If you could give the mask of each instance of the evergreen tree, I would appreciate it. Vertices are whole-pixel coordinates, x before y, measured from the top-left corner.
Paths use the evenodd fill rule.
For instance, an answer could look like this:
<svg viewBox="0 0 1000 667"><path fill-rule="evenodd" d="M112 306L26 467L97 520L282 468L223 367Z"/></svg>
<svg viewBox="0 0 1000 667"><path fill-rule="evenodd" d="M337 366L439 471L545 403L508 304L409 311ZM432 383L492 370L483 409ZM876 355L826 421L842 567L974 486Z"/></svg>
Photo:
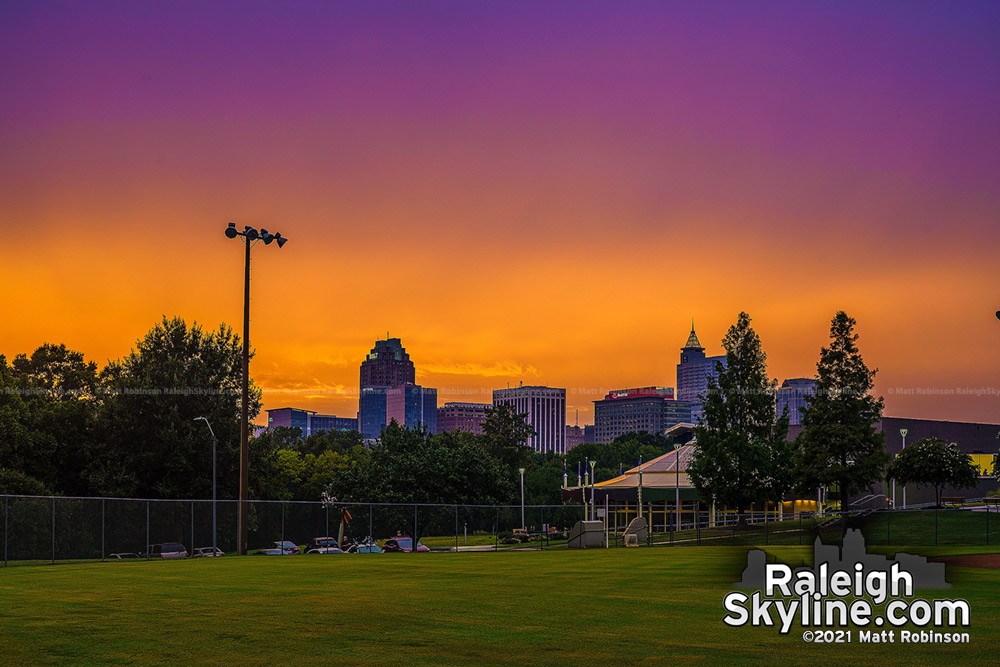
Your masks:
<svg viewBox="0 0 1000 667"><path fill-rule="evenodd" d="M712 498L716 504L736 508L740 525L746 525L745 512L750 504L781 500L791 485L792 445L787 441L788 419L786 415L776 416L775 394L777 382L767 376L766 359L759 337L750 325L751 319L744 311L722 340L726 355L726 366L717 363L718 379L710 379L703 401L703 412L695 431L696 445L688 473L702 497Z"/></svg>
<svg viewBox="0 0 1000 667"><path fill-rule="evenodd" d="M884 444L884 435L875 429L882 416L883 398L872 396L873 380L877 370L868 370L856 345L859 336L854 332L856 321L841 310L832 318L830 347L822 347L817 368L817 387L815 395L806 399L807 405L802 411L803 429L797 438L796 477L801 493L811 493L821 486L838 485L842 511L847 509L849 499L853 494L870 489L874 483L882 479L884 469L889 457ZM847 516L845 512L841 531L846 532Z"/></svg>

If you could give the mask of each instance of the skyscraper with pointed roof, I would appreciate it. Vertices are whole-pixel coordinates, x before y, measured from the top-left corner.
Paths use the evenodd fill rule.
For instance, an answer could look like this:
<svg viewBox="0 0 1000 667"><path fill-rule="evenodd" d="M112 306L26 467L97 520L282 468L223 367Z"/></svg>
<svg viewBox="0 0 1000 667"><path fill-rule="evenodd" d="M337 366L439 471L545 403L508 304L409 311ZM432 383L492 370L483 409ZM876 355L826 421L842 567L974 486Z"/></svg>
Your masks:
<svg viewBox="0 0 1000 667"><path fill-rule="evenodd" d="M701 407L702 403L701 397L707 389L709 377L717 378L716 361L721 362L724 367L726 363L725 355L706 357L704 348L697 337L692 319L692 328L686 343L681 349L680 362L677 366L677 399L691 404L692 419L696 422L702 411Z"/></svg>

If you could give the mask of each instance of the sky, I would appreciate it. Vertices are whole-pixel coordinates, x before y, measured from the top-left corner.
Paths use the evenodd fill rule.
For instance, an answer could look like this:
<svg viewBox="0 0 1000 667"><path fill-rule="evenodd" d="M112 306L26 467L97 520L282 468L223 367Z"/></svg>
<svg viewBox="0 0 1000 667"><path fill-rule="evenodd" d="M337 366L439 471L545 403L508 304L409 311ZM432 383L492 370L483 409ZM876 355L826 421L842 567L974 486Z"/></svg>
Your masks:
<svg viewBox="0 0 1000 667"><path fill-rule="evenodd" d="M708 354L721 354L721 339L742 309L751 315L776 380L812 375L836 310L857 318L860 347L890 416L1000 422L1000 264L1000 41L997 3L457 2L55 2L0 5L0 355L29 352L44 342L64 343L103 365L126 354L162 315L241 328L243 247L222 234L228 221L280 231L289 243L253 249L252 376L264 390L264 409L291 406L354 417L361 361L379 337L400 337L416 366L418 384L439 388L439 401L490 401L490 390L521 382L567 388L568 423L593 423L593 401L615 388L676 384L676 365L693 321Z"/></svg>

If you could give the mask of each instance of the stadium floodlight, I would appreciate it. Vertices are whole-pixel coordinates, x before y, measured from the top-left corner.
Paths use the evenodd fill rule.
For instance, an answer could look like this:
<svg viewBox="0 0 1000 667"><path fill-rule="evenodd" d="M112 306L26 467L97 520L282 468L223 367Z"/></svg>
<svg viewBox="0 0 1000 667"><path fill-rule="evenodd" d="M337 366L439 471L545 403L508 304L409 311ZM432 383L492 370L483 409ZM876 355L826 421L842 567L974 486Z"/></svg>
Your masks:
<svg viewBox="0 0 1000 667"><path fill-rule="evenodd" d="M262 241L268 246L272 240L277 240L279 249L287 241L279 233L273 236L265 229L258 230L249 225L245 226L242 232L238 231L235 222L229 222L225 232L226 236L230 239L240 237L245 246L244 295L244 318L242 362L240 464L238 527L238 555L245 555L247 550L249 468L248 463L249 417L249 340L250 270L251 248L255 243Z"/></svg>

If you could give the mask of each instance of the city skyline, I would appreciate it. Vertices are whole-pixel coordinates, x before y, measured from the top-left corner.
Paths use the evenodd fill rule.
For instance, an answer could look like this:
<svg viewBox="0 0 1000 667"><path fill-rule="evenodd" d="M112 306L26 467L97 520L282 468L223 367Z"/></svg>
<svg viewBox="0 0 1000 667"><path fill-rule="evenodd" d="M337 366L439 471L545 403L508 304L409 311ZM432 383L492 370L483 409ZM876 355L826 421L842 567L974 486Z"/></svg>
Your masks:
<svg viewBox="0 0 1000 667"><path fill-rule="evenodd" d="M1000 8L987 4L896 3L823 6L778 3L762 7L578 4L570 10L516 3L359 6L311 2L280 10L268 4L129 6L113 3L15 5L4 8L0 92L15 102L0 112L2 230L0 302L0 354L29 353L44 342L64 343L100 364L122 356L164 315L242 328L242 254L221 233L228 221L276 229L292 240L281 252L253 256L251 377L265 390L263 409L289 405L347 417L357 413L357 366L384 331L403 339L417 367L416 384L439 388L439 401L484 401L508 382L567 388L567 412L593 423L593 401L614 387L675 386L675 367L693 317L707 356L723 354L720 341L741 310L750 313L776 380L811 376L837 309L857 318L861 349L891 416L997 422L1000 376L997 269L1000 162L1000 54L993 35Z"/></svg>

